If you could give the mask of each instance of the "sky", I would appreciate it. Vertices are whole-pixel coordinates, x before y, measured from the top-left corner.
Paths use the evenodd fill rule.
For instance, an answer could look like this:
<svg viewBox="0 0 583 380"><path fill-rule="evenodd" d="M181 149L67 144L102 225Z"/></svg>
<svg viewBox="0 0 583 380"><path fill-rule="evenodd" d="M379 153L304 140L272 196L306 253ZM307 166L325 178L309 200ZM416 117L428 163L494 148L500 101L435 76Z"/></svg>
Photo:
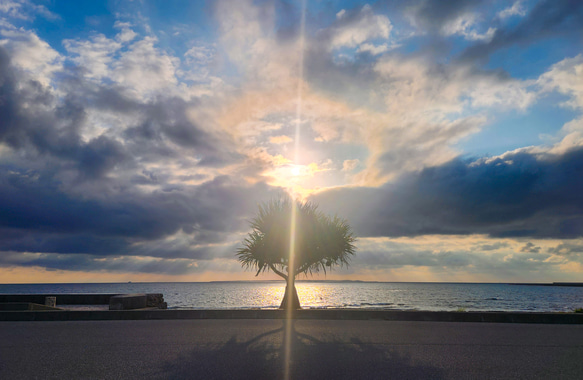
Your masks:
<svg viewBox="0 0 583 380"><path fill-rule="evenodd" d="M351 265L313 279L389 281L505 282L583 281L583 2L579 0L475 0L352 1L322 0L225 0L209 1L163 0L98 0L87 2L64 0L0 0L0 283L258 280L278 278L243 270L235 257L259 203L289 194L318 204L322 211L347 219L359 241Z"/></svg>

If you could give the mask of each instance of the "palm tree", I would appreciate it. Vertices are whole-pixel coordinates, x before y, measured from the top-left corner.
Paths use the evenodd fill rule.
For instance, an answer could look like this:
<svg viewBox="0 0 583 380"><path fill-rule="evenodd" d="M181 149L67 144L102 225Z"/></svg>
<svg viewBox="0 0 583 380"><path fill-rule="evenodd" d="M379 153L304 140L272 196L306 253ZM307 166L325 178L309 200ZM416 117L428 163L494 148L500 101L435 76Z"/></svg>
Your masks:
<svg viewBox="0 0 583 380"><path fill-rule="evenodd" d="M299 274L310 275L323 271L324 273L334 265L347 266L351 255L355 254L355 248L353 244L356 240L347 221L336 216L332 217L325 214L318 210L316 205L309 202L303 203L286 199L278 199L259 205L258 214L249 222L252 230L244 240L243 247L238 249L236 254L243 267L256 271L256 276L263 272L271 270L284 279L287 283L285 294L280 309L301 309L295 285L295 279ZM295 221L294 256L290 259L292 228ZM293 207L295 207L295 218L292 222Z"/></svg>

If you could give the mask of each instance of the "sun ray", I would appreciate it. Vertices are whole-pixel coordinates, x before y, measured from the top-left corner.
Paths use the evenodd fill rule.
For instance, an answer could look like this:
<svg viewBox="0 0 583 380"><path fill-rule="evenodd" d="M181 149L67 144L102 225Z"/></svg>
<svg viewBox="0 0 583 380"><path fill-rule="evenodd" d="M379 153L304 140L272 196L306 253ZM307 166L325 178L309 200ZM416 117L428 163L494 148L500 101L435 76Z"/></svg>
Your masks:
<svg viewBox="0 0 583 380"><path fill-rule="evenodd" d="M304 61L305 28L306 10L306 0L302 0L301 7L300 35L299 40L299 60L297 94L296 121L295 129L294 150L294 164L299 166L300 136L302 121L302 100ZM297 183L294 183L294 188L292 188L292 204L289 251L288 270L288 278L293 279L295 275L295 241L297 216L296 195L296 189ZM284 379L290 379L290 370L292 343L292 325L293 321L292 319L294 310L292 308L293 297L286 297L288 302L285 335L285 362Z"/></svg>

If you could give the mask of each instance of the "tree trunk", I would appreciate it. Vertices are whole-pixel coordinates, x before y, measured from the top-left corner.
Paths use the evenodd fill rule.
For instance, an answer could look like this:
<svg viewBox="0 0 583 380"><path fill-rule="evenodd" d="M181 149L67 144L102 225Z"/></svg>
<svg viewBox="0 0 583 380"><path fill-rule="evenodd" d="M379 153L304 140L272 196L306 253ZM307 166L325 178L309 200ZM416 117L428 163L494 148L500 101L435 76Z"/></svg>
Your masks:
<svg viewBox="0 0 583 380"><path fill-rule="evenodd" d="M283 300L279 308L287 310L290 309L292 310L301 309L299 298L295 286L294 280L292 280L287 282L285 293ZM291 298L291 303L288 302Z"/></svg>

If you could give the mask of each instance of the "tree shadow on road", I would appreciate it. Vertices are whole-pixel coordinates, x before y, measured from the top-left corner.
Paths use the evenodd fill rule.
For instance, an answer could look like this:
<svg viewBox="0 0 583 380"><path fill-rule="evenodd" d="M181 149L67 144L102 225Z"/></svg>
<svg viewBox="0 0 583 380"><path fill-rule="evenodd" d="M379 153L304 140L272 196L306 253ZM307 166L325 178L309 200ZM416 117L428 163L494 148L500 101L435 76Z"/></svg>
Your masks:
<svg viewBox="0 0 583 380"><path fill-rule="evenodd" d="M191 378L204 379L285 379L285 374L289 373L289 379L440 379L445 377L442 369L412 362L410 356L397 352L386 345L365 343L354 337L348 343L332 336L324 342L309 335L297 332L292 323L291 331L286 338L285 321L282 327L256 336L246 341L238 341L236 336L232 336L226 343L213 347L194 347L192 351L165 365L161 372L162 378L185 379ZM289 342L290 354L289 372L286 372L286 342Z"/></svg>

